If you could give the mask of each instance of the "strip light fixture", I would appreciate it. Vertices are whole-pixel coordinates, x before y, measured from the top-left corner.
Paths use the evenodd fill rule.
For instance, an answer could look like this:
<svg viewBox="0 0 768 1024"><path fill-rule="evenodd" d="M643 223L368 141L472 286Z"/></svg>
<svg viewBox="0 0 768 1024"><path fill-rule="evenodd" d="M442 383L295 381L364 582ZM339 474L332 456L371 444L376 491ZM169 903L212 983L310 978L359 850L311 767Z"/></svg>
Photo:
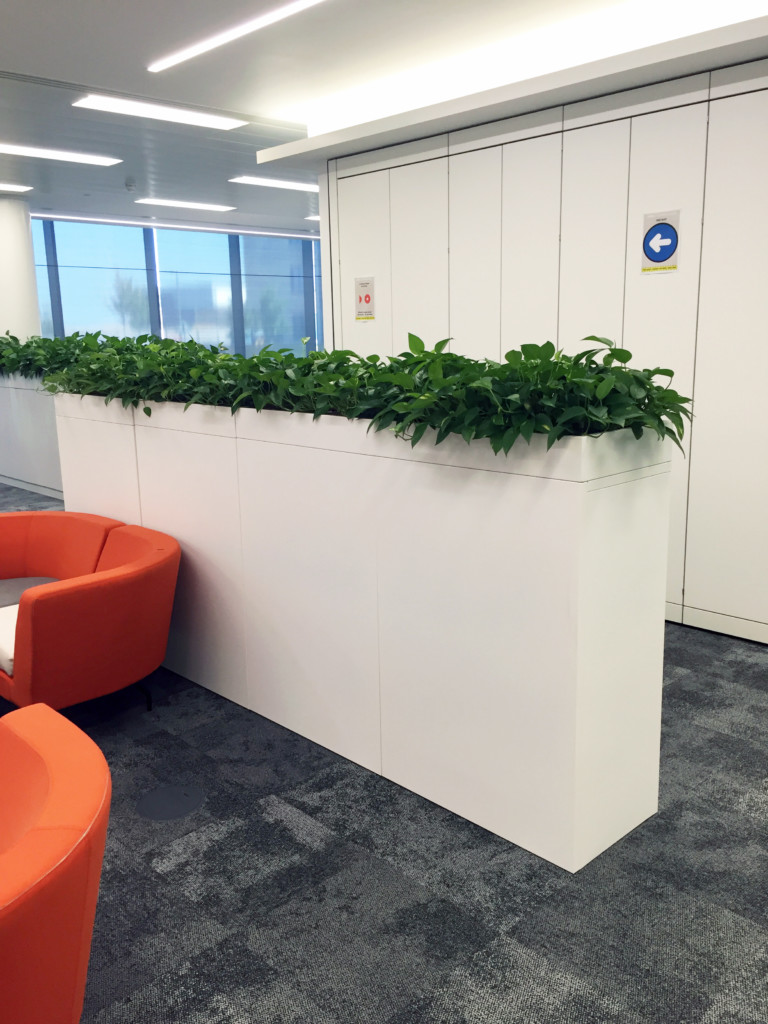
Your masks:
<svg viewBox="0 0 768 1024"><path fill-rule="evenodd" d="M204 39L150 64L146 70L152 72L159 72L188 60L299 13L320 3L325 0L295 0L293 2L247 21L239 25Z"/></svg>
<svg viewBox="0 0 768 1024"><path fill-rule="evenodd" d="M0 191L4 192L21 193L29 191L33 189L33 186L28 186L5 183L0 183Z"/></svg>
<svg viewBox="0 0 768 1024"><path fill-rule="evenodd" d="M319 192L319 185L310 183L284 180L271 178L248 176L240 176L228 180L232 183L297 190L311 192Z"/></svg>
<svg viewBox="0 0 768 1024"><path fill-rule="evenodd" d="M76 107L126 115L222 130L230 130L247 125L248 121L186 109L105 95L90 94L71 104Z"/></svg>
<svg viewBox="0 0 768 1024"><path fill-rule="evenodd" d="M69 151L49 149L29 146L22 146L0 142L0 154L31 157L100 166L112 166L122 162L121 159Z"/></svg>
<svg viewBox="0 0 768 1024"><path fill-rule="evenodd" d="M212 204L167 199L143 198L134 201L135 203L149 205L190 209L224 212L235 210L237 207Z"/></svg>
<svg viewBox="0 0 768 1024"><path fill-rule="evenodd" d="M304 219L308 221L314 221L319 222L320 220L320 216L318 215L311 215L304 218Z"/></svg>

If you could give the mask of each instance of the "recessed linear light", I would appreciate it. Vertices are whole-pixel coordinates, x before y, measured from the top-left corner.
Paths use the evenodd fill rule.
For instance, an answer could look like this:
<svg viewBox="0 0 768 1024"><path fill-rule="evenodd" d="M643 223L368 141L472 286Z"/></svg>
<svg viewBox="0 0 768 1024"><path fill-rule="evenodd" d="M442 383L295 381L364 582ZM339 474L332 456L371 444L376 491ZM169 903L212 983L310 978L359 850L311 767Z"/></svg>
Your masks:
<svg viewBox="0 0 768 1024"><path fill-rule="evenodd" d="M134 201L135 203L140 204L169 207L174 207L221 212L233 211L237 207L175 200L167 199L143 198Z"/></svg>
<svg viewBox="0 0 768 1024"><path fill-rule="evenodd" d="M232 28L216 34L150 64L146 70L152 72L159 72L268 26L323 2L323 0L294 0L294 2L252 19Z"/></svg>
<svg viewBox="0 0 768 1024"><path fill-rule="evenodd" d="M311 215L306 217L303 219L310 221L320 221L320 216L318 215Z"/></svg>
<svg viewBox="0 0 768 1024"><path fill-rule="evenodd" d="M0 143L0 154L24 156L101 166L112 166L122 162L121 159L69 151L48 149Z"/></svg>
<svg viewBox="0 0 768 1024"><path fill-rule="evenodd" d="M109 96L90 94L72 104L73 106L113 113L223 130L229 130L247 125L247 121L185 109Z"/></svg>
<svg viewBox="0 0 768 1024"><path fill-rule="evenodd" d="M315 184L269 178L248 176L241 176L229 180L230 183L244 184L258 186L271 187L295 190L313 192L319 192L319 185Z"/></svg>
<svg viewBox="0 0 768 1024"><path fill-rule="evenodd" d="M33 189L33 187L6 183L0 183L0 191L5 192L21 193L29 191Z"/></svg>

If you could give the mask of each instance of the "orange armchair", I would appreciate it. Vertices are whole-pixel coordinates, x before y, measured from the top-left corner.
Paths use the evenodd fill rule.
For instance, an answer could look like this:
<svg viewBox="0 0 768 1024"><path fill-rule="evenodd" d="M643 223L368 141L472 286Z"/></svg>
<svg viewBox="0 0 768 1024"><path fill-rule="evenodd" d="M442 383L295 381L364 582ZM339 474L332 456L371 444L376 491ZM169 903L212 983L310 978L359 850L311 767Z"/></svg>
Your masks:
<svg viewBox="0 0 768 1024"><path fill-rule="evenodd" d="M11 712L0 719L0 975L0 1009L3 1020L13 1024L77 1024L81 1017L111 796L110 772L100 749L80 730L51 708L41 704Z"/></svg>
<svg viewBox="0 0 768 1024"><path fill-rule="evenodd" d="M24 589L17 605L0 610L0 695L21 707L41 701L56 709L112 692L142 679L162 663L166 647L180 556L179 543L163 533L83 513L53 512L0 513L0 578L57 577L57 581Z"/></svg>

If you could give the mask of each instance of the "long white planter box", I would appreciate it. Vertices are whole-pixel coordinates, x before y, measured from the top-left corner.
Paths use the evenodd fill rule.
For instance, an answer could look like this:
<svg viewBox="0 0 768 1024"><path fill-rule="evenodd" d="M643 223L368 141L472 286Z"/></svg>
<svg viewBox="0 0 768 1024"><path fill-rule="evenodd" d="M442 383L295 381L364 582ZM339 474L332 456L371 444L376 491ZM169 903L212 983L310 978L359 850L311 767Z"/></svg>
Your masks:
<svg viewBox="0 0 768 1024"><path fill-rule="evenodd" d="M651 436L639 442L624 432L561 441L547 454L543 436L496 457L486 442L407 445L387 432L367 434L367 423L274 413L162 405L149 418L98 399L60 396L56 399L66 507L110 514L173 533L182 543L184 558L170 651L170 667L573 872L657 810L669 471L669 452Z"/></svg>
<svg viewBox="0 0 768 1024"><path fill-rule="evenodd" d="M42 390L39 378L27 378L14 374L6 376L0 375L0 478L9 483L56 496L61 496L62 483L56 439L56 428L53 395Z"/></svg>

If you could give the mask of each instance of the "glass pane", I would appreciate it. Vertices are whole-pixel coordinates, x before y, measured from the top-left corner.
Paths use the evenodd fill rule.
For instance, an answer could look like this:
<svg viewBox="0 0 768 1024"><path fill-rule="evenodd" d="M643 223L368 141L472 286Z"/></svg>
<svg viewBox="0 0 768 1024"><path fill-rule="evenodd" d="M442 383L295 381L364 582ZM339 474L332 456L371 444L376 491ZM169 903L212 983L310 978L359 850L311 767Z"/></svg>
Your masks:
<svg viewBox="0 0 768 1024"><path fill-rule="evenodd" d="M143 228L136 227L57 221L54 225L59 266L145 270Z"/></svg>
<svg viewBox="0 0 768 1024"><path fill-rule="evenodd" d="M37 283L38 301L41 324L41 336L50 338L54 336L54 330L51 306L49 281L48 276L48 268L44 266L36 266L36 275Z"/></svg>
<svg viewBox="0 0 768 1024"><path fill-rule="evenodd" d="M197 274L160 271L159 280L163 336L180 341L192 339L206 345L222 344L229 349L232 343L231 282L229 274Z"/></svg>
<svg viewBox="0 0 768 1024"><path fill-rule="evenodd" d="M232 344L231 286L228 235L222 234L165 229L158 229L156 233L159 286L163 335L183 342L191 338L205 345L223 344L228 349Z"/></svg>
<svg viewBox="0 0 768 1024"><path fill-rule="evenodd" d="M67 267L60 265L59 273L65 334L100 330L109 335L133 336L150 332L150 326L146 271L142 270Z"/></svg>
<svg viewBox="0 0 768 1024"><path fill-rule="evenodd" d="M173 271L181 273L206 274L230 274L228 239L227 234L165 229L156 229L158 267L159 271Z"/></svg>
<svg viewBox="0 0 768 1024"><path fill-rule="evenodd" d="M291 349L299 355L315 347L315 281L311 242L300 239L259 236L241 236L241 258L246 355L253 355L266 346ZM310 337L310 342L305 346L302 342L302 337Z"/></svg>

